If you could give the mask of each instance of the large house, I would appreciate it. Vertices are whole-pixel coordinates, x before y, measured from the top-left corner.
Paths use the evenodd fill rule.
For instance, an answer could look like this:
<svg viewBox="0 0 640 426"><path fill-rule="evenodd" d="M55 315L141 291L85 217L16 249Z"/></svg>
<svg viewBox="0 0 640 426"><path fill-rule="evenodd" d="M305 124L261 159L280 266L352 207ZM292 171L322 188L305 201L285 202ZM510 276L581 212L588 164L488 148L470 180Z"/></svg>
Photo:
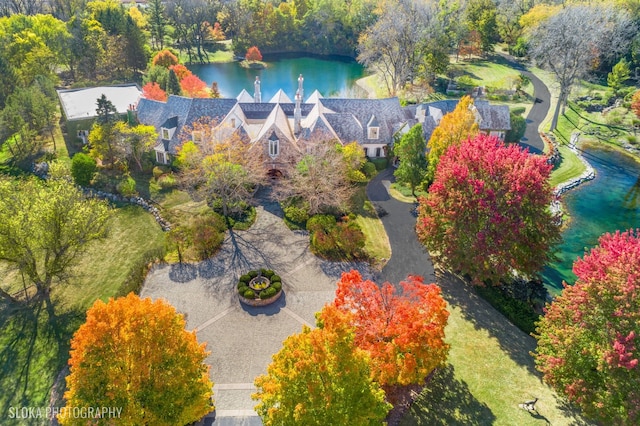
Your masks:
<svg viewBox="0 0 640 426"><path fill-rule="evenodd" d="M278 158L285 150L300 149L308 141L333 139L345 144L355 141L361 145L369 158L383 157L396 138L406 132L415 124L422 123L427 140L444 114L453 110L458 101L441 101L402 108L398 98L372 99L325 98L316 90L303 102L303 79L301 75L298 79L298 88L293 102L281 89L268 101L261 100L260 81L256 76L253 97L245 89L234 99L207 99L170 96L166 103L142 98L137 106L136 112L139 123L155 126L160 138L155 149L157 163L168 164L181 144L188 140L199 140L194 124L206 117L211 123L213 130L227 135L235 132L253 145L252 149L262 150L272 164L271 168L277 168ZM502 136L510 127L508 106L491 106L485 101L476 101L475 110L481 131Z"/></svg>

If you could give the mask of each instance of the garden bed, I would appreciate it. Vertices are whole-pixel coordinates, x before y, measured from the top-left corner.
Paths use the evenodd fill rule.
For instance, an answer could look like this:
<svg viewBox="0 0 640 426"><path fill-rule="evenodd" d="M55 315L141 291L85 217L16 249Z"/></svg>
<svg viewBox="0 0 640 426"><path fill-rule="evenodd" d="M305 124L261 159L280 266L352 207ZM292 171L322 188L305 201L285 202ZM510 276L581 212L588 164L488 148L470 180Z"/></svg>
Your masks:
<svg viewBox="0 0 640 426"><path fill-rule="evenodd" d="M273 303L279 299L283 292L281 278L271 270L262 268L262 269L250 271L239 278L237 286L239 300L243 303L255 307L262 306L266 306Z"/></svg>

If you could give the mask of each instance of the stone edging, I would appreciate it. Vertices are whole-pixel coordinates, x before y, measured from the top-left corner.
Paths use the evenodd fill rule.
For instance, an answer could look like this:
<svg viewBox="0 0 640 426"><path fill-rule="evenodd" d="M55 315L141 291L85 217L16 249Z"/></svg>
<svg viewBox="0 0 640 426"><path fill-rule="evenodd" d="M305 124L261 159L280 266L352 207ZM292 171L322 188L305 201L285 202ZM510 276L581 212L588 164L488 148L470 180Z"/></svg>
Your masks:
<svg viewBox="0 0 640 426"><path fill-rule="evenodd" d="M269 298L265 299L248 299L238 294L239 300L243 303L250 306L257 307L261 307L269 305L275 302L280 298L284 291L281 289L277 294Z"/></svg>
<svg viewBox="0 0 640 426"><path fill-rule="evenodd" d="M554 199L552 202L550 207L553 214L561 215L563 210L560 200L561 195L585 182L595 178L595 170L576 148L575 144L570 144L568 147L578 158L585 166L586 170L579 176L556 186L553 191ZM542 133L543 137L550 141L552 145L553 151L557 153L557 142L554 136L550 134Z"/></svg>
<svg viewBox="0 0 640 426"><path fill-rule="evenodd" d="M150 202L139 196L127 197L107 192L96 190L90 188L80 187L87 196L104 199L115 202L124 202L138 205L153 215L157 223L161 226L162 230L166 232L171 230L171 224L162 217L158 209L154 206L150 205Z"/></svg>

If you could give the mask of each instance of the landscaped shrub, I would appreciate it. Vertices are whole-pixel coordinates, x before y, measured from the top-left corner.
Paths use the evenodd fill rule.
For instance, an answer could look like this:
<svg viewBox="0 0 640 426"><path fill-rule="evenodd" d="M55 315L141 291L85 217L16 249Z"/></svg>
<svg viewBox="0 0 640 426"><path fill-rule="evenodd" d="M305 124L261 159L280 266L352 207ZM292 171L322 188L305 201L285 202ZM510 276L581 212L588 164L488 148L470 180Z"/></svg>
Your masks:
<svg viewBox="0 0 640 426"><path fill-rule="evenodd" d="M526 110L526 108L524 107L515 107L510 110L511 114L518 115L523 115Z"/></svg>
<svg viewBox="0 0 640 426"><path fill-rule="evenodd" d="M281 277L279 275L275 275L274 273L270 279L270 280L272 283L275 282L281 282Z"/></svg>
<svg viewBox="0 0 640 426"><path fill-rule="evenodd" d="M512 112L511 112L510 116L511 124L511 129L506 132L505 139L506 142L518 142L523 137L526 130L526 119L523 117Z"/></svg>
<svg viewBox="0 0 640 426"><path fill-rule="evenodd" d="M271 287L269 287L269 288L262 290L259 295L260 299L265 299L269 298L273 296L277 293L277 290L275 288Z"/></svg>
<svg viewBox="0 0 640 426"><path fill-rule="evenodd" d="M530 305L522 301L506 296L499 288L490 286L482 287L477 286L476 290L481 297L488 301L491 305L505 316L511 322L523 331L529 334L535 331L535 323L539 320L539 316Z"/></svg>
<svg viewBox="0 0 640 426"><path fill-rule="evenodd" d="M249 289L248 289L244 292L243 297L244 297L248 299L255 299L255 294L253 290Z"/></svg>
<svg viewBox="0 0 640 426"><path fill-rule="evenodd" d="M243 285L238 288L238 292L240 295L244 295L245 294L247 290L254 291L242 283Z"/></svg>
<svg viewBox="0 0 640 426"><path fill-rule="evenodd" d="M272 283L271 287L275 289L276 291L276 292L281 290L282 288L282 283L280 282L272 282Z"/></svg>
<svg viewBox="0 0 640 426"><path fill-rule="evenodd" d="M244 274L240 276L239 281L244 282L246 284L250 283L251 277L249 274Z"/></svg>
<svg viewBox="0 0 640 426"><path fill-rule="evenodd" d="M269 279L271 279L274 274L275 274L273 270L268 270L263 268L261 271L262 275L268 278Z"/></svg>
<svg viewBox="0 0 640 426"><path fill-rule="evenodd" d="M78 153L73 156L71 163L71 174L76 184L82 186L88 186L95 173L97 168L95 159L84 153Z"/></svg>
<svg viewBox="0 0 640 426"><path fill-rule="evenodd" d="M248 274L252 279L258 276L258 271L252 270L253 271L249 271Z"/></svg>
<svg viewBox="0 0 640 426"><path fill-rule="evenodd" d="M331 215L315 215L310 218L307 222L307 229L309 232L313 232L319 229L329 230L336 226L337 221L335 217Z"/></svg>
<svg viewBox="0 0 640 426"><path fill-rule="evenodd" d="M369 161L367 161L362 167L362 171L365 175L368 178L372 178L377 172L377 170L375 164Z"/></svg>
<svg viewBox="0 0 640 426"><path fill-rule="evenodd" d="M162 176L165 172L162 168L158 166L154 166L152 170L153 177L157 180L160 176Z"/></svg>
<svg viewBox="0 0 640 426"><path fill-rule="evenodd" d="M160 177L157 181L161 189L172 189L176 187L177 186L177 182L176 177L171 174L167 174L169 175L164 175Z"/></svg>
<svg viewBox="0 0 640 426"><path fill-rule="evenodd" d="M367 181L367 178L363 172L359 170L350 170L348 171L348 175L347 177L350 182L357 183L363 183Z"/></svg>
<svg viewBox="0 0 640 426"><path fill-rule="evenodd" d="M302 207L298 207L294 205L290 205L283 208L284 213L286 218L295 223L304 224L309 218L308 210Z"/></svg>
<svg viewBox="0 0 640 426"><path fill-rule="evenodd" d="M224 231L226 228L223 220L219 215L210 214L212 215L201 216L197 217L193 222L191 230L193 245L199 259L204 260L214 255L222 244L224 240Z"/></svg>
<svg viewBox="0 0 640 426"><path fill-rule="evenodd" d="M118 184L117 189L120 194L125 197L129 197L133 196L137 194L136 189L136 181L130 176L128 175Z"/></svg>
<svg viewBox="0 0 640 426"><path fill-rule="evenodd" d="M388 159L386 158L372 158L369 162L373 163L378 171L381 171L386 169L388 165Z"/></svg>

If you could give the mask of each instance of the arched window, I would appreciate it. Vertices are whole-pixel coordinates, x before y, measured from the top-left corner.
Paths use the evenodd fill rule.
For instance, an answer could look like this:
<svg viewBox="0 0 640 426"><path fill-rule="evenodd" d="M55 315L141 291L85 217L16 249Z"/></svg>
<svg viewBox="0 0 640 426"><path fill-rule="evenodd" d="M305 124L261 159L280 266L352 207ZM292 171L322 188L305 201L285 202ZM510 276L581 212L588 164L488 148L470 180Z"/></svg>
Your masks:
<svg viewBox="0 0 640 426"><path fill-rule="evenodd" d="M274 133L269 139L269 155L272 159L278 156L279 154L279 142Z"/></svg>

